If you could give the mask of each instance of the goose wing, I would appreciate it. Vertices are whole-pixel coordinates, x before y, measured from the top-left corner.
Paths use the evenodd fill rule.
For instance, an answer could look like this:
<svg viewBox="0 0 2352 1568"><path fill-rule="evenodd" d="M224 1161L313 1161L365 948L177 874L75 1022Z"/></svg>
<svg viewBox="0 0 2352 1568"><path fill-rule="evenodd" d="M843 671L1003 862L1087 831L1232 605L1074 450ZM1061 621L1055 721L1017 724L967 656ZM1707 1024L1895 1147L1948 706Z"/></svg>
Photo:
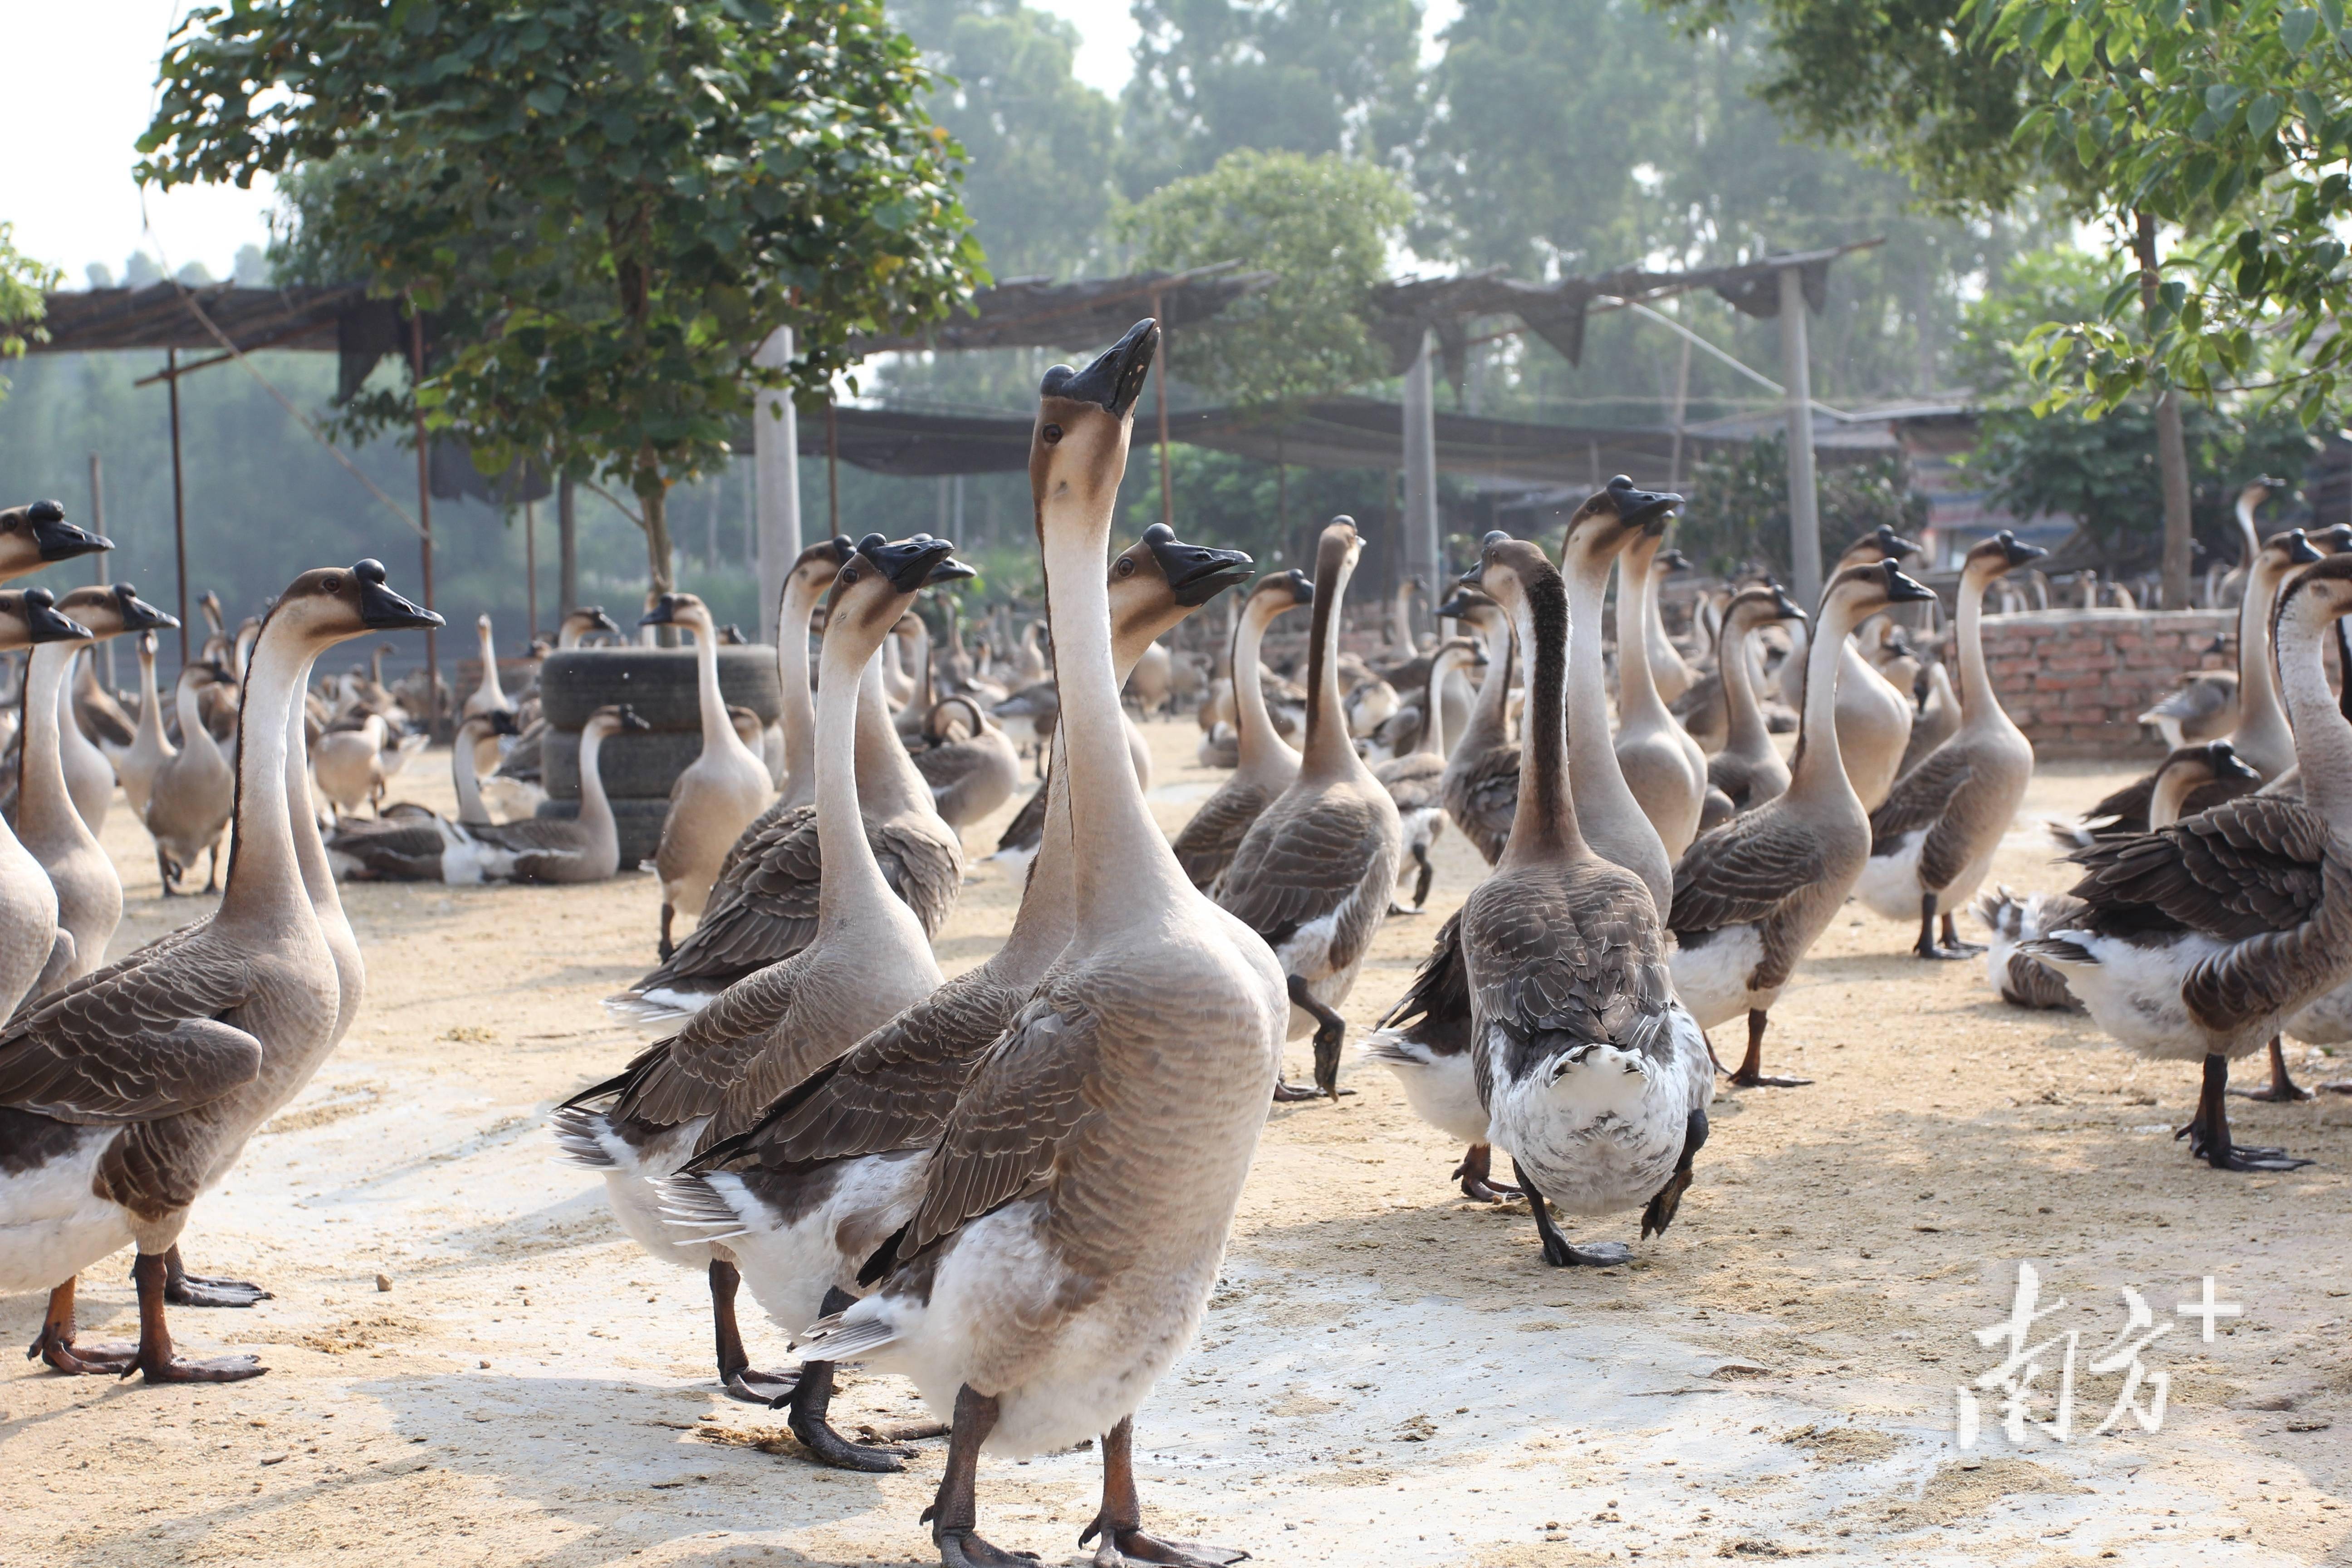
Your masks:
<svg viewBox="0 0 2352 1568"><path fill-rule="evenodd" d="M887 886L911 909L929 937L936 935L952 909L960 891L963 872L960 844L940 819L928 813L867 824L867 837Z"/></svg>
<svg viewBox="0 0 2352 1568"><path fill-rule="evenodd" d="M1673 992L1658 929L1645 888L1622 868L1594 864L1554 881L1499 880L1483 884L1465 903L1463 917L1465 959L1478 1026L1472 1035L1474 1063L1482 1100L1487 1100L1497 1070L1516 1078L1557 1047L1559 1036L1583 1041L1605 1040L1650 1054L1664 1047L1664 1015Z"/></svg>
<svg viewBox="0 0 2352 1568"><path fill-rule="evenodd" d="M1265 788L1230 776L1196 812L1176 837L1171 847L1187 877L1197 889L1207 889L1232 863L1249 828L1265 810L1269 799Z"/></svg>
<svg viewBox="0 0 2352 1568"><path fill-rule="evenodd" d="M1765 919L1795 891L1824 878L1826 869L1818 836L1769 803L1696 839L1676 866L1668 924L1677 932L1708 931Z"/></svg>
<svg viewBox="0 0 2352 1568"><path fill-rule="evenodd" d="M1965 784L1973 771L1973 762L1965 748L1948 743L1937 748L1896 781L1885 801L1871 814L1872 854L1889 853L1905 834L1933 828L1943 817L1955 794Z"/></svg>
<svg viewBox="0 0 2352 1568"><path fill-rule="evenodd" d="M763 1107L798 1080L798 1074L779 1081L776 1071L760 1072L773 1049L775 1030L788 1014L798 985L800 965L788 962L767 966L732 984L688 1019L678 1034L644 1052L626 1073L613 1114L667 1128L720 1112L728 1104L750 1099ZM751 1082L756 1075L767 1080L766 1093Z"/></svg>
<svg viewBox="0 0 2352 1568"><path fill-rule="evenodd" d="M191 1110L254 1080L261 1068L261 1046L252 1035L219 1019L249 999L252 980L247 967L212 955L203 963L173 963L185 941L151 951L145 960L102 972L13 1019L0 1039L0 1103L73 1123L106 1125L146 1121Z"/></svg>
<svg viewBox="0 0 2352 1568"><path fill-rule="evenodd" d="M1034 850L1042 841L1043 828L1047 805L1047 785L1041 782L1017 813L1000 837L996 848L999 853L1016 850Z"/></svg>
<svg viewBox="0 0 2352 1568"><path fill-rule="evenodd" d="M1244 837L1217 888L1216 900L1272 946L1280 946L1303 926L1339 911L1359 896L1384 839L1374 806L1350 789L1330 788L1276 801L1263 813ZM1343 952L1342 933L1333 933L1333 966L1343 967L1353 956ZM1374 909L1375 921L1386 906Z"/></svg>
<svg viewBox="0 0 2352 1568"><path fill-rule="evenodd" d="M1423 752L1415 752L1390 761L1373 771L1402 811L1440 805L1444 759Z"/></svg>

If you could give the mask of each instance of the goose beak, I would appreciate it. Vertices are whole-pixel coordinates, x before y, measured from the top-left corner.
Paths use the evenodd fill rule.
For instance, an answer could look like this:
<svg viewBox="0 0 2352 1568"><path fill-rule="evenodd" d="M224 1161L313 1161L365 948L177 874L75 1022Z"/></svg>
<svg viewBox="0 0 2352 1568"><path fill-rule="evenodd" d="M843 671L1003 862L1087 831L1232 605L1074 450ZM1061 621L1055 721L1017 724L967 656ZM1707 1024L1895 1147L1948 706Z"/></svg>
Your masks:
<svg viewBox="0 0 2352 1568"><path fill-rule="evenodd" d="M1894 559L1888 559L1882 563L1886 584L1886 595L1888 603L1927 602L1937 598L1932 590L1902 572Z"/></svg>
<svg viewBox="0 0 2352 1568"><path fill-rule="evenodd" d="M937 586L948 583L973 579L979 575L978 569L960 560L950 558L941 561L931 568L924 582L924 586Z"/></svg>
<svg viewBox="0 0 2352 1568"><path fill-rule="evenodd" d="M595 606L588 612L593 626L598 631L617 636L623 631L618 623L601 606Z"/></svg>
<svg viewBox="0 0 2352 1568"><path fill-rule="evenodd" d="M1459 619L1467 616L1477 606L1466 594L1456 592L1436 608L1434 614L1444 618ZM1483 568L1474 568L1473 572L1465 574L1459 581L1462 586L1475 586L1476 577L1483 574Z"/></svg>
<svg viewBox="0 0 2352 1568"><path fill-rule="evenodd" d="M1080 372L1061 364L1048 369L1041 384L1041 396L1095 404L1120 419L1130 412L1153 362L1160 337L1159 322L1147 317L1134 324L1118 342Z"/></svg>
<svg viewBox="0 0 2352 1568"><path fill-rule="evenodd" d="M1165 524L1152 524L1143 538L1180 605L1196 608L1219 593L1246 579L1254 569L1254 559L1244 552L1189 544L1178 539Z"/></svg>
<svg viewBox="0 0 2352 1568"><path fill-rule="evenodd" d="M45 587L26 590L23 598L23 612L29 627L29 640L35 644L70 640L95 640L96 633L55 608L53 593Z"/></svg>
<svg viewBox="0 0 2352 1568"><path fill-rule="evenodd" d="M1621 521L1654 536L1662 532L1671 513L1684 503L1679 494L1648 492L1635 488L1628 476L1619 475L1609 480L1608 492Z"/></svg>
<svg viewBox="0 0 2352 1568"><path fill-rule="evenodd" d="M1777 618L1804 623L1809 620L1807 614L1786 592L1775 584L1773 590Z"/></svg>
<svg viewBox="0 0 2352 1568"><path fill-rule="evenodd" d="M2289 561L2294 564L2300 565L2315 563L2324 557L2313 547L2303 530L2291 531L2286 537Z"/></svg>
<svg viewBox="0 0 2352 1568"><path fill-rule="evenodd" d="M677 603L675 595L665 594L658 600L655 608L642 616L636 624L641 626L675 624Z"/></svg>
<svg viewBox="0 0 2352 1568"><path fill-rule="evenodd" d="M388 587L384 566L373 559L363 559L352 569L361 586L361 612L363 624L370 629L382 631L438 628L447 624L440 615L414 604Z"/></svg>
<svg viewBox="0 0 2352 1568"><path fill-rule="evenodd" d="M2212 746L2211 767L2217 779L2254 780L2260 777L2259 773L2237 755L2231 742L2220 742Z"/></svg>
<svg viewBox="0 0 2352 1568"><path fill-rule="evenodd" d="M2047 555L2046 549L2018 541L2011 531L2004 530L1997 536L2004 552L2007 567L2013 569Z"/></svg>
<svg viewBox="0 0 2352 1568"><path fill-rule="evenodd" d="M639 715L633 706L624 704L620 707L618 715L623 731L629 732L649 732L652 728L650 721Z"/></svg>
<svg viewBox="0 0 2352 1568"><path fill-rule="evenodd" d="M1301 570L1293 568L1285 575L1296 606L1312 606L1315 590L1313 581Z"/></svg>
<svg viewBox="0 0 2352 1568"><path fill-rule="evenodd" d="M1678 549L1670 549L1661 552L1655 559L1655 563L1671 573L1692 570L1692 563L1687 556Z"/></svg>
<svg viewBox="0 0 2352 1568"><path fill-rule="evenodd" d="M953 553L954 542L919 533L905 541L889 542L877 533L869 535L856 545L856 552L870 560L900 595L912 595L920 589L931 576L932 571Z"/></svg>
<svg viewBox="0 0 2352 1568"><path fill-rule="evenodd" d="M61 503L52 500L32 502L26 509L26 519L43 563L53 563L114 548L109 539L89 532L67 521Z"/></svg>
<svg viewBox="0 0 2352 1568"><path fill-rule="evenodd" d="M135 587L128 583L115 584L114 593L126 632L176 628L180 624L176 617L139 598Z"/></svg>

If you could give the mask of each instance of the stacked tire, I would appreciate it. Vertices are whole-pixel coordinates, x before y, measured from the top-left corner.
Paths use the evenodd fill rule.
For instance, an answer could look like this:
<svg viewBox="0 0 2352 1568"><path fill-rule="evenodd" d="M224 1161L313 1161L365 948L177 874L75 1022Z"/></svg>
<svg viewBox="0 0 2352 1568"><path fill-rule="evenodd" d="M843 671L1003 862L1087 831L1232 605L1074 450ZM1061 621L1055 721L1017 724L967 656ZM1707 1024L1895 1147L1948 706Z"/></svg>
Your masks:
<svg viewBox="0 0 2352 1568"><path fill-rule="evenodd" d="M631 647L564 649L548 655L541 674L541 712L550 727L543 748L542 780L547 797L539 808L540 816L575 819L580 809L579 731L593 710L607 704L627 704L653 727L648 731L625 731L604 742L599 771L615 817L624 871L653 858L667 815L670 787L702 749L696 654L690 647L671 649ZM771 646L720 647L718 660L721 696L729 705L750 709L767 725L777 721L780 701L774 650Z"/></svg>

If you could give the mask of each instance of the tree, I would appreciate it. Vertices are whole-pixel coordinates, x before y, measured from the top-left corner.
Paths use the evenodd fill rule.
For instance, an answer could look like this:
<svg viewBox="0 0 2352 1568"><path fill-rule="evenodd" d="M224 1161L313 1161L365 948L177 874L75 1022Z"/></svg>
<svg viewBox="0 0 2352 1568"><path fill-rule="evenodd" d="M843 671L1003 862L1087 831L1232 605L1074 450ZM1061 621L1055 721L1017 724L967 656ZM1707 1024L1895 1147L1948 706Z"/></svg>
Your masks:
<svg viewBox="0 0 2352 1568"><path fill-rule="evenodd" d="M47 341L47 331L40 324L45 313L45 293L62 282L62 272L18 251L14 242L12 223L0 222L0 362L22 357L33 342ZM0 375L0 399L5 399L10 382Z"/></svg>
<svg viewBox="0 0 2352 1568"><path fill-rule="evenodd" d="M874 0L788 11L769 0L556 0L527 7L469 0L385 6L374 0L241 0L191 13L166 49L157 115L142 141L141 179L165 187L325 168L306 221L320 224L378 292L430 313L457 303L483 330L457 343L415 393L431 426L460 436L493 470L530 451L616 481L638 496L655 588L672 585L665 491L725 456L727 431L764 390L824 391L854 331L899 329L945 314L982 272L955 188L956 148L919 109L932 79ZM782 372L755 366L755 349L782 325L794 327L799 358Z"/></svg>
<svg viewBox="0 0 2352 1568"><path fill-rule="evenodd" d="M1184 378L1245 405L1292 405L1389 373L1386 357L1368 331L1361 313L1369 289L1385 278L1388 248L1411 214L1411 203L1398 177L1375 166L1339 156L1241 151L1225 155L1210 173L1172 182L1123 215L1119 228L1150 267L1177 269L1231 260L1278 275L1272 288L1231 305L1213 321L1188 332L1180 321L1172 347Z"/></svg>
<svg viewBox="0 0 2352 1568"><path fill-rule="evenodd" d="M1244 149L1351 156L1382 162L1414 141L1419 128L1419 41L1422 6L1413 0L1134 0L1131 10L1139 27L1135 72L1124 97L1126 190L1137 198L1176 177L1207 172L1229 153Z"/></svg>
<svg viewBox="0 0 2352 1568"><path fill-rule="evenodd" d="M1725 575L1759 566L1786 580L1790 571L1786 435L1776 432L1701 460L1693 476L1694 499L1685 510L1675 541L1709 570ZM1889 453L1857 463L1839 464L1819 470L1819 517L1822 560L1832 560L1854 539L1884 524L1907 532L1924 526L1928 516L1927 498L1909 487L1899 454Z"/></svg>

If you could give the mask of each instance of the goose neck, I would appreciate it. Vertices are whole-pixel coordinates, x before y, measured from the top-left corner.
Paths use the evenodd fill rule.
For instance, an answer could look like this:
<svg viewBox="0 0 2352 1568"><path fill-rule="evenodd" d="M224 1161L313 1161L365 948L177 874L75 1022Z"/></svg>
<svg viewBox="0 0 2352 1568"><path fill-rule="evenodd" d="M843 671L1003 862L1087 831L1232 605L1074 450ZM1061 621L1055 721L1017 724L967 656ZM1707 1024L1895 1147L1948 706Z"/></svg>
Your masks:
<svg viewBox="0 0 2352 1568"><path fill-rule="evenodd" d="M481 796L474 752L476 743L462 729L454 741L452 759L453 785L458 806L458 821L463 824L487 826L490 820Z"/></svg>
<svg viewBox="0 0 2352 1568"><path fill-rule="evenodd" d="M1718 661L1721 681L1725 696L1727 724L1726 749L1743 755L1755 755L1770 745L1769 734L1754 686L1752 670L1748 661L1750 640L1758 626L1744 617L1726 619Z"/></svg>
<svg viewBox="0 0 2352 1568"><path fill-rule="evenodd" d="M24 719L20 728L19 831L29 839L68 826L68 815L78 821L64 779L59 724L63 683L70 672L74 657L88 643L72 641L40 644L34 648L26 668Z"/></svg>
<svg viewBox="0 0 2352 1568"><path fill-rule="evenodd" d="M789 575L780 605L776 649L779 681L779 725L783 738L786 774L784 805L790 809L814 800L814 712L809 677L808 627L817 601L826 584L805 583L801 573Z"/></svg>
<svg viewBox="0 0 2352 1568"><path fill-rule="evenodd" d="M1445 754L1442 731L1442 705L1444 682L1464 665L1458 653L1451 658L1441 652L1431 656L1422 700L1423 721L1413 751L1415 754L1444 758Z"/></svg>
<svg viewBox="0 0 2352 1568"><path fill-rule="evenodd" d="M2283 770L2284 758L2293 752L2295 740L2281 705L2271 640L2271 617L2281 584L2289 569L2259 556L2247 578L2239 620L2241 717L2233 737L2243 758L2269 777Z"/></svg>
<svg viewBox="0 0 2352 1568"><path fill-rule="evenodd" d="M929 786L908 753L887 701L881 652L877 652L854 679L858 694L854 741L851 745L861 799L869 810L897 809L933 801ZM820 663L820 689L824 679ZM884 649L892 645L886 637Z"/></svg>
<svg viewBox="0 0 2352 1568"><path fill-rule="evenodd" d="M607 734L604 728L593 723L582 732L578 760L581 792L581 805L578 820L601 841L604 835L617 835L616 822L601 773L601 750Z"/></svg>
<svg viewBox="0 0 2352 1568"><path fill-rule="evenodd" d="M1567 670L1565 702L1570 779L1583 814L1590 815L1598 805L1640 812L1615 757L1610 728L1603 677L1603 654L1601 621L1610 561L1579 554L1574 561L1574 574L1568 584ZM1620 629L1621 659L1628 641Z"/></svg>
<svg viewBox="0 0 2352 1568"><path fill-rule="evenodd" d="M860 808L856 749L852 740L859 728L868 686L876 707L882 707L880 647L860 650L850 637L829 631L821 655L816 711L815 808L820 853L824 868L819 906L820 922L844 906L868 907L891 896L869 846Z"/></svg>
<svg viewBox="0 0 2352 1568"><path fill-rule="evenodd" d="M2340 712L2336 694L2330 689L2325 667L2326 622L2305 614L2281 623L2280 668L2285 703L2291 716L2305 801L2329 823L2331 832L2340 838L2352 837L2345 824L2352 821L2352 726Z"/></svg>
<svg viewBox="0 0 2352 1568"><path fill-rule="evenodd" d="M1567 676L1571 613L1557 582L1528 584L1514 616L1520 643L1529 650L1528 685L1522 719L1519 802L1499 866L1514 867L1585 850L1570 778Z"/></svg>
<svg viewBox="0 0 2352 1568"><path fill-rule="evenodd" d="M1618 558L1617 639L1620 664L1619 703L1621 721L1655 730L1671 719L1655 684L1651 659L1653 604L1652 561L1662 540L1645 535L1634 539Z"/></svg>
<svg viewBox="0 0 2352 1568"><path fill-rule="evenodd" d="M1339 673L1339 643L1341 627L1340 608L1352 565L1341 557L1336 570L1318 570L1309 653L1308 701L1305 742L1301 753L1301 771L1318 777L1338 777L1360 765L1340 700Z"/></svg>
<svg viewBox="0 0 2352 1568"><path fill-rule="evenodd" d="M1299 756L1275 731L1265 704L1260 674L1261 647L1265 636L1282 607L1272 594L1250 601L1236 630L1230 663L1235 707L1239 768L1254 772L1282 761L1290 764L1285 771L1296 771Z"/></svg>
<svg viewBox="0 0 2352 1568"><path fill-rule="evenodd" d="M232 849L219 919L279 921L292 906L311 911L307 891L300 883L290 817L289 790L289 709L310 651L288 637L262 639L247 669L239 713Z"/></svg>
<svg viewBox="0 0 2352 1568"><path fill-rule="evenodd" d="M686 623L694 639L699 713L704 751L740 746L727 710L719 679L717 637L708 618Z"/></svg>
<svg viewBox="0 0 2352 1568"><path fill-rule="evenodd" d="M1964 573L1958 590L1955 630L1960 663L1959 691L1963 723L1973 726L1996 722L2002 714L1989 677L1981 634L1982 602L1991 579L1971 572Z"/></svg>
<svg viewBox="0 0 2352 1568"><path fill-rule="evenodd" d="M1860 804L1843 768L1835 723L1837 681L1852 630L1860 618L1849 598L1834 595L1823 600L1806 654L1804 691L1799 741L1791 769L1790 794L1810 796L1818 791L1842 791Z"/></svg>
<svg viewBox="0 0 2352 1568"><path fill-rule="evenodd" d="M1500 611L1487 611L1475 620L1486 642L1489 661L1465 728L1464 742L1487 748L1504 743L1507 734L1508 691L1513 674L1516 643L1511 620Z"/></svg>
<svg viewBox="0 0 2352 1568"><path fill-rule="evenodd" d="M290 688L286 727L284 776L289 805L289 822L294 853L304 890L322 920L341 917L340 897L320 833L307 762L306 710L304 697L319 652L314 651L301 662ZM381 743L382 720L372 716L375 727L372 733Z"/></svg>

